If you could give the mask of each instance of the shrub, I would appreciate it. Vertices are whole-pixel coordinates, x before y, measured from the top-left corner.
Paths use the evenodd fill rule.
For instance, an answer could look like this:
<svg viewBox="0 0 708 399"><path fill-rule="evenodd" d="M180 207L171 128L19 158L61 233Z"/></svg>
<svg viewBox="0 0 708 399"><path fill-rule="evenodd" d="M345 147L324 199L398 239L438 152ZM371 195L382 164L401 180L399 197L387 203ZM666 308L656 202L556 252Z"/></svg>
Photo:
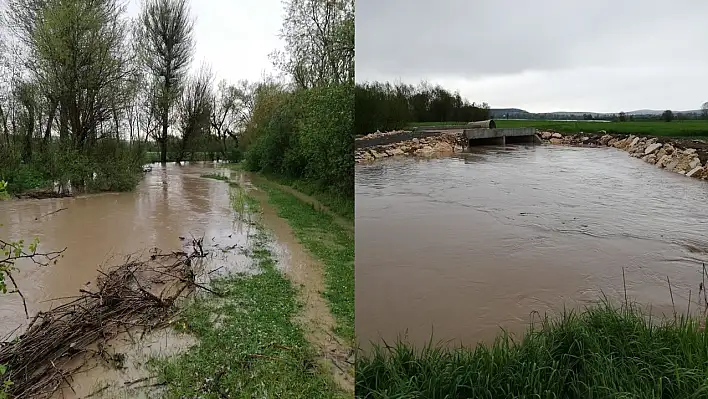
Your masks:
<svg viewBox="0 0 708 399"><path fill-rule="evenodd" d="M323 189L332 189L343 195L353 195L353 179L354 173L353 142L354 104L353 85L337 85L297 91L292 93L270 92L268 97L261 96L261 101L271 105L277 101L279 106L262 107L258 122L249 127L247 134L251 143L245 154L245 165L248 170L268 173L292 179L303 179L314 183Z"/></svg>

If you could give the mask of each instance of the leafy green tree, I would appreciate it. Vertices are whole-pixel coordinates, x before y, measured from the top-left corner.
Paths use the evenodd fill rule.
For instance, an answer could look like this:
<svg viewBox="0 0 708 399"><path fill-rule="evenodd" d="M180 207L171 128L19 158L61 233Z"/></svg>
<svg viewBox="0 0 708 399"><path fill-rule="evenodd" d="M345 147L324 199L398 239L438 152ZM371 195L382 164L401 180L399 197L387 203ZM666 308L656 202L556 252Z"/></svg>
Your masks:
<svg viewBox="0 0 708 399"><path fill-rule="evenodd" d="M298 88L311 88L316 86L354 82L354 0L285 0L286 16L281 31L281 37L285 42L285 50L281 52L274 52L272 56L276 65L290 76Z"/></svg>
<svg viewBox="0 0 708 399"><path fill-rule="evenodd" d="M51 103L56 103L60 109L60 131L65 137L70 132L75 149L85 150L94 143L103 123L113 120L118 109L122 109L127 98L125 82L131 73L129 61L131 56L127 43L127 22L123 17L124 7L116 0L10 0L11 18L18 36L28 49L27 66L40 91L46 94Z"/></svg>
<svg viewBox="0 0 708 399"><path fill-rule="evenodd" d="M662 120L666 122L671 122L674 118L674 113L670 110L666 110L662 113L661 118Z"/></svg>

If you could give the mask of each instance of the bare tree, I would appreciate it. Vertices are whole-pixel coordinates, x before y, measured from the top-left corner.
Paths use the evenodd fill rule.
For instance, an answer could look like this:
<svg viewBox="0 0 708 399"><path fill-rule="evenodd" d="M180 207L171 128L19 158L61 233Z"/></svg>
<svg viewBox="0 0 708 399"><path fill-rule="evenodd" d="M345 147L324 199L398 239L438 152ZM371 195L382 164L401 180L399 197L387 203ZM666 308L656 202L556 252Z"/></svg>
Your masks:
<svg viewBox="0 0 708 399"><path fill-rule="evenodd" d="M210 132L210 119L212 114L213 96L211 89L213 82L212 72L206 67L202 67L198 74L188 80L178 103L178 125L181 138L180 150L178 155L177 162L182 161L190 143L200 137L208 136Z"/></svg>
<svg viewBox="0 0 708 399"><path fill-rule="evenodd" d="M211 126L222 146L222 153L225 157L227 153L226 140L230 137L237 142L237 132L242 129L247 118L246 110L247 104L250 100L248 92L248 84L245 80L239 84L245 88L243 89L233 85L229 85L225 80L219 81L217 92L213 99L213 103L211 117Z"/></svg>
<svg viewBox="0 0 708 399"><path fill-rule="evenodd" d="M194 21L190 15L188 0L145 0L139 19L137 37L140 44L142 58L144 67L153 75L155 86L159 89L157 102L161 124L161 131L157 141L161 147L161 163L167 162L167 143L170 111L181 93L189 66L192 60L194 51L193 34Z"/></svg>
<svg viewBox="0 0 708 399"><path fill-rule="evenodd" d="M701 107L701 114L704 119L708 119L708 102L704 102Z"/></svg>
<svg viewBox="0 0 708 399"><path fill-rule="evenodd" d="M354 0L285 0L286 16L280 35L285 41L285 51L273 53L274 63L291 76L298 87L305 88L333 83L354 82Z"/></svg>

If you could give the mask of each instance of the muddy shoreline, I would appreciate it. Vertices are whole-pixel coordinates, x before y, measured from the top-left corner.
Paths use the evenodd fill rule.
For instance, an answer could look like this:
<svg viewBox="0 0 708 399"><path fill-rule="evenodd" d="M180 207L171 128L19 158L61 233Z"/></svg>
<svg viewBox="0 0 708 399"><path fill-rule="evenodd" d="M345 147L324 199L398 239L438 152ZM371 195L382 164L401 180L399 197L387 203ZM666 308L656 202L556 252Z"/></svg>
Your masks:
<svg viewBox="0 0 708 399"><path fill-rule="evenodd" d="M628 152L630 156L639 158L646 162L669 171L708 181L708 140L624 134L590 133L566 134L549 131L539 131L537 134L544 144L586 147L611 147ZM403 132L398 131L385 133L377 132L356 139L357 143L355 154L356 163L368 163L384 158L396 156L415 156L430 157L464 151L466 144L466 139L460 130L436 133L422 138L415 137L411 138Z"/></svg>

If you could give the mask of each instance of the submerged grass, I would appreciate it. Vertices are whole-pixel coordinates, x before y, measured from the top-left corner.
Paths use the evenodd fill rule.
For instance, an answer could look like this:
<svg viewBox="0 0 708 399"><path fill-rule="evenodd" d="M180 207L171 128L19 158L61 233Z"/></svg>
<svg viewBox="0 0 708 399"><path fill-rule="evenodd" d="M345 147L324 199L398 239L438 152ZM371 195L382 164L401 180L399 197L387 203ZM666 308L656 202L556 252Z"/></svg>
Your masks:
<svg viewBox="0 0 708 399"><path fill-rule="evenodd" d="M354 237L353 232L340 225L329 215L321 211L314 209L312 205L306 204L291 194L284 191L266 180L258 180L258 186L268 194L269 202L278 210L278 215L288 221L298 239L308 251L323 263L325 271L325 279L326 291L323 295L327 299L336 321L335 333L349 340L353 340L354 334Z"/></svg>
<svg viewBox="0 0 708 399"><path fill-rule="evenodd" d="M303 330L293 321L300 308L294 288L276 267L276 263L268 245L270 239L261 226L256 225L257 232L253 238L251 253L260 273L253 275L234 275L213 280L213 289L224 294L221 299L211 295L198 297L185 308L182 319L175 324L179 330L189 332L198 338L198 344L182 354L175 357L151 360L151 364L162 382L166 383L166 398L198 397L203 398L268 398L272 397L303 398L330 398L345 397L326 370L318 363L315 352L306 339ZM257 201L249 196L237 185L232 185L232 201L240 214L257 211Z"/></svg>
<svg viewBox="0 0 708 399"><path fill-rule="evenodd" d="M228 181L229 179L229 177L225 175L221 174L203 174L199 177L205 178L216 179L214 180Z"/></svg>
<svg viewBox="0 0 708 399"><path fill-rule="evenodd" d="M615 306L605 300L580 312L567 311L558 319L545 318L518 342L503 333L492 345L473 348L447 348L431 345L416 349L403 339L392 346L377 346L370 352L359 356L356 363L357 377L356 396L362 398L609 398L708 398L708 334L695 319L682 317L653 324L651 317L634 304Z"/></svg>

